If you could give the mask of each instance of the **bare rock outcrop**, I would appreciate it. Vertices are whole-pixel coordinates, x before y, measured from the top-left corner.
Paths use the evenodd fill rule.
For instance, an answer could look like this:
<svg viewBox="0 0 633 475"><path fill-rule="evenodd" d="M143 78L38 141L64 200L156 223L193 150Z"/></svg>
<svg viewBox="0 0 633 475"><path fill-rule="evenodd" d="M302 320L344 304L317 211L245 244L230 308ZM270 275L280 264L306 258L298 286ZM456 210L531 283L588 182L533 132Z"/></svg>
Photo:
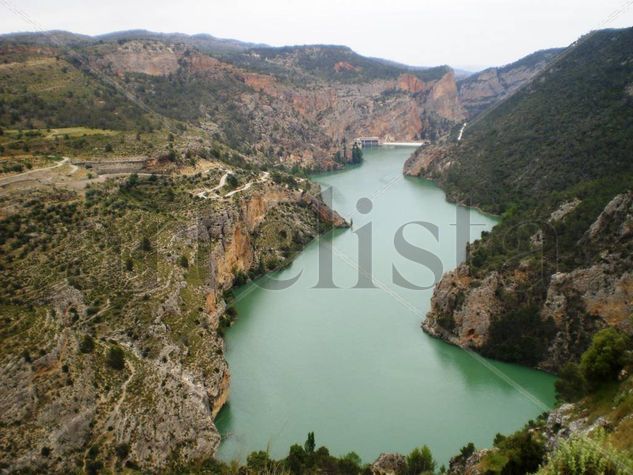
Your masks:
<svg viewBox="0 0 633 475"><path fill-rule="evenodd" d="M490 68L467 77L459 82L459 94L462 105L467 111L470 117L477 115L495 103L509 96L518 89L531 80L546 67L553 58L561 51L555 49L535 53L514 63L501 67Z"/></svg>
<svg viewBox="0 0 633 475"><path fill-rule="evenodd" d="M617 196L607 205L579 242L577 247L588 255L587 263L567 272L559 272L547 277L546 295L538 310L540 322L553 325L553 335L536 364L541 369L556 372L568 361L577 360L590 343L592 335L601 328L612 326L633 335L633 323L630 318L633 313L633 275L631 271L631 239L633 224L633 193L625 193ZM444 275L434 290L430 310L422 326L427 333L462 347L483 350L489 341L491 326L516 310L514 306L523 298L516 293L529 283L529 269L521 262L488 272L482 277L474 278L467 263ZM552 219L562 220L576 209L578 202L574 201L564 204L552 214ZM532 240L532 246L541 246L539 240Z"/></svg>
<svg viewBox="0 0 633 475"><path fill-rule="evenodd" d="M113 51L109 52L100 60L102 67L110 68L115 74L121 76L127 73L140 73L152 76L164 76L176 72L179 66L178 61L182 49L159 42L149 41L130 41L121 45Z"/></svg>
<svg viewBox="0 0 633 475"><path fill-rule="evenodd" d="M403 455L395 453L382 453L378 458L371 466L370 468L372 475L400 475L406 472L407 465L405 457Z"/></svg>

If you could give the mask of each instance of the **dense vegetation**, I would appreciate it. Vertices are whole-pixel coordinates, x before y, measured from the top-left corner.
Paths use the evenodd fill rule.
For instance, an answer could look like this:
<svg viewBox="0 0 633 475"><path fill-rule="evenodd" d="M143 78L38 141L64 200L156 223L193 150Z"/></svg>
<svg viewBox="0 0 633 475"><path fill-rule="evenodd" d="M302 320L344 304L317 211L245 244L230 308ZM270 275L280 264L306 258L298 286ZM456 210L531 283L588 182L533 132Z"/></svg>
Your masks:
<svg viewBox="0 0 633 475"><path fill-rule="evenodd" d="M489 338L482 350L486 356L535 366L540 361L558 331L552 321L540 318L540 309L545 301L552 274L593 265L601 252L614 251L630 256L633 249L630 241L614 242L593 242L584 238L590 227L613 197L631 189L633 185L633 89L633 63L629 60L633 47L633 28L622 30L605 30L594 33L579 42L523 89L467 127L462 141L450 146L451 167L435 176L446 188L450 197L502 215L501 223L469 249L469 270L478 283L492 272L499 272L516 286L510 291L498 290L496 296L503 307L502 316L491 321ZM568 317L576 322L577 344L569 349L571 359L577 360L590 343L590 335L599 329L582 304L579 297L568 295ZM578 203L562 220L551 219L551 214L565 203ZM613 272L623 272L627 265L624 258ZM527 277L517 282L512 276L513 272L519 272Z"/></svg>
<svg viewBox="0 0 633 475"><path fill-rule="evenodd" d="M491 212L499 214L516 207L523 208L542 203L544 195L569 188L580 183L607 177L615 177L633 173L633 162L629 153L633 148L633 65L630 60L630 53L633 49L633 29L600 31L581 41L530 84L467 128L463 139L453 152L454 163L444 181L449 193L464 200L468 200Z"/></svg>
<svg viewBox="0 0 633 475"><path fill-rule="evenodd" d="M7 128L22 129L81 126L95 128L125 130L130 129L149 130L153 122L143 110L108 83L104 82L85 67L76 54L66 59L60 56L32 54L18 49L3 49L0 44L0 53L6 65L0 71L0 125Z"/></svg>

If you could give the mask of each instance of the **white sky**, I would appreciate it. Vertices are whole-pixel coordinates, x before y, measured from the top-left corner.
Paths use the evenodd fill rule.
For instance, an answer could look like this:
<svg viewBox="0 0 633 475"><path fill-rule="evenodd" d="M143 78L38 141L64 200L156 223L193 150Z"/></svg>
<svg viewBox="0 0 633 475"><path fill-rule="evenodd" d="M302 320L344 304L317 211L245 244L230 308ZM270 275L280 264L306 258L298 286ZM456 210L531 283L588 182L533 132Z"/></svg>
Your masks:
<svg viewBox="0 0 633 475"><path fill-rule="evenodd" d="M0 0L0 32L60 29L91 35L129 29L145 29L164 32L207 33L220 37L278 45L321 43L347 45L364 55L381 57L410 64L429 66L443 64L473 69L484 66L505 64L539 49L567 45L588 31L599 28L633 26L633 5L612 20L606 20L630 1L624 0L393 0L389 1L333 0L102 0Z"/></svg>

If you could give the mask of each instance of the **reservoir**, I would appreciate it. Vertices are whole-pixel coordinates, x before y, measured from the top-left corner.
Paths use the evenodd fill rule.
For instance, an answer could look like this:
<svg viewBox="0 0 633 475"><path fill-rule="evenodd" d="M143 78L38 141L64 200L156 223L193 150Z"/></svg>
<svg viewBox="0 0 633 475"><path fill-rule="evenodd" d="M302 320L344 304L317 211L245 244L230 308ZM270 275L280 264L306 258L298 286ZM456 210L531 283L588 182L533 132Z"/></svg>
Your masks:
<svg viewBox="0 0 633 475"><path fill-rule="evenodd" d="M440 466L470 441L480 448L490 447L496 433L509 434L554 405L554 377L523 367L488 360L427 336L419 327L430 304L434 279L433 266L404 258L393 243L399 229L406 242L439 258L442 272L451 271L464 256L457 243L458 206L446 202L444 192L429 181L401 176L403 163L414 150L408 147L380 147L364 151L364 163L346 170L312 177L323 189L332 188L332 207L346 219L353 219L353 229L336 230L315 240L285 269L271 278L287 279L301 274L296 283L285 290L268 290L254 282L236 291L237 322L226 332L226 355L232 375L229 402L215 420L223 438L219 453L221 460L245 459L252 450L268 450L273 458L285 457L291 444L304 442L308 432L315 432L317 446L325 445L334 456L354 451L367 463L374 461L381 452L409 453L414 447L428 444ZM371 223L371 263L374 288L357 288L359 235L366 236ZM314 288L319 280L319 246L332 249L332 277L337 288ZM496 223L493 218L469 209L468 239L474 240ZM371 211L367 206L356 209L360 198L371 199ZM397 284L403 280L423 289L409 288Z"/></svg>

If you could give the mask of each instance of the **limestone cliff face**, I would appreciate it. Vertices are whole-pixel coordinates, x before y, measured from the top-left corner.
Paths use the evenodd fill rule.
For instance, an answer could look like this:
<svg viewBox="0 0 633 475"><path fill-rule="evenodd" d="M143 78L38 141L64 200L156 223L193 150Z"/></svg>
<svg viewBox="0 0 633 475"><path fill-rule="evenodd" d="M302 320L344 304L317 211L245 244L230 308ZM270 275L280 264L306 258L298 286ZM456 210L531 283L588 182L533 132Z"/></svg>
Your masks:
<svg viewBox="0 0 633 475"><path fill-rule="evenodd" d="M464 119L465 115L457 94L457 87L453 71L447 73L438 80L425 82L410 74L402 74L397 80L375 80L363 83L317 83L304 88L300 88L282 83L270 76L259 74L245 74L246 84L273 97L290 102L295 110L307 119L318 123L327 136L338 142L345 137L349 139L362 135L378 136L390 140L415 140L424 137L437 136Z"/></svg>
<svg viewBox="0 0 633 475"><path fill-rule="evenodd" d="M98 61L101 66L109 68L117 75L122 76L126 73L140 73L152 76L165 76L176 72L179 68L178 59L182 53L182 49L174 46L166 45L160 42L146 41L131 41L125 43L114 50L107 53Z"/></svg>
<svg viewBox="0 0 633 475"><path fill-rule="evenodd" d="M446 274L435 288L431 302L431 311L422 325L425 331L432 335L446 340L459 346L475 349L480 349L486 342L491 320L498 317L504 307L495 296L502 284L500 275L496 271L492 273L476 286L472 286L473 281L469 275L469 271L467 265L461 265L456 269Z"/></svg>
<svg viewBox="0 0 633 475"><path fill-rule="evenodd" d="M332 98L324 109L311 111L329 136L337 140L363 135L374 135L390 140L412 140L438 136L464 118L464 113L459 102L454 75L449 71L440 80L424 82L410 75L404 74L394 81L375 81L358 85L339 84L334 88L327 88L325 93L319 96Z"/></svg>
<svg viewBox="0 0 633 475"><path fill-rule="evenodd" d="M458 86L461 103L471 118L475 116L493 104L507 97L528 82L544 69L547 65L561 50L554 49L534 53L514 63L501 67L490 68L467 77L459 82Z"/></svg>
<svg viewBox="0 0 633 475"><path fill-rule="evenodd" d="M440 142L418 148L405 162L403 169L403 173L408 176L433 178L440 175L451 166L450 156L451 146L445 142Z"/></svg>
<svg viewBox="0 0 633 475"><path fill-rule="evenodd" d="M628 245L633 234L633 193L615 196L577 244L578 248L597 255L588 266L580 266L568 272L561 272L548 276L546 297L538 310L541 322L553 322L554 333L536 367L556 372L568 361L577 359L588 346L594 332L606 326L615 326L628 333L633 333L633 323L630 319L633 309L633 275L630 270L633 263ZM474 279L466 263L445 275L435 288L431 302L431 309L422 325L424 330L430 334L457 345L483 351L489 342L491 325L514 311L515 302L521 302L519 291L529 285L530 273L522 262L517 265L507 265L502 270L490 272L480 279ZM567 214L558 210L551 214L556 219L564 219ZM536 238L531 244L536 248L542 244Z"/></svg>

